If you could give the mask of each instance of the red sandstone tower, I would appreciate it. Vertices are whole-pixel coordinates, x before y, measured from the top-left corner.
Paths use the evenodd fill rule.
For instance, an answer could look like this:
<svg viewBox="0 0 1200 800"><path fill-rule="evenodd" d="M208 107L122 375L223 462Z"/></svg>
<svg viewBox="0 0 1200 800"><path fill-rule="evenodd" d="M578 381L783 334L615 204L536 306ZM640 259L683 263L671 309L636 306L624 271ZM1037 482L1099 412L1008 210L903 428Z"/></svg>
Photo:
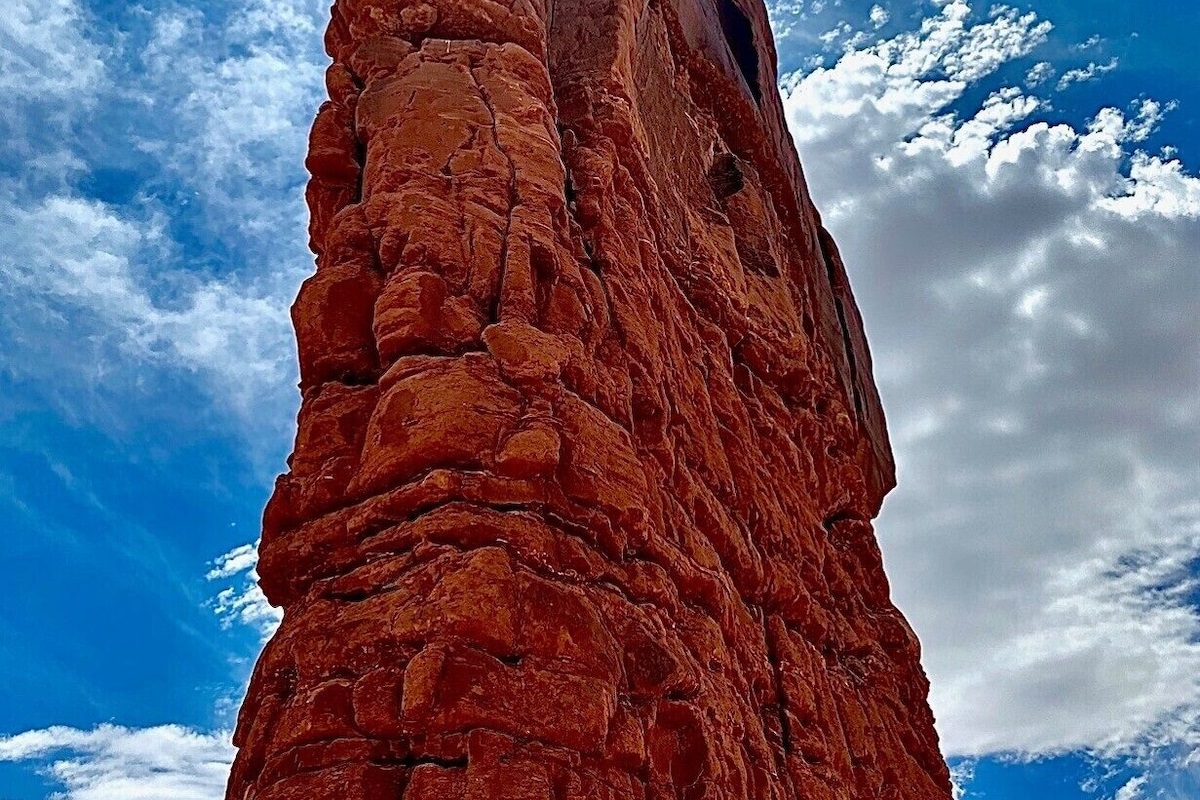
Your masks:
<svg viewBox="0 0 1200 800"><path fill-rule="evenodd" d="M893 483L893 466L862 327L836 250L809 199L774 86L775 56L761 0L337 0L327 37L329 98L314 123L310 157L311 242L319 266L294 305L304 397L294 455L264 515L262 587L287 615L259 662L240 718L228 800L944 800L949 794L913 633L892 605L870 522Z"/></svg>

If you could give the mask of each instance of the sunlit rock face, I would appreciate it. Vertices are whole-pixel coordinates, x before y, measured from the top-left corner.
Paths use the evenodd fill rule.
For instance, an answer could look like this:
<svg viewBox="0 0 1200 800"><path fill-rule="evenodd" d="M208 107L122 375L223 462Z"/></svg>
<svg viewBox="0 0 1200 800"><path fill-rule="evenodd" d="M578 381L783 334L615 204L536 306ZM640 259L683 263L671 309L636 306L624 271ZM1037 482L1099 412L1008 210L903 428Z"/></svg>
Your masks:
<svg viewBox="0 0 1200 800"><path fill-rule="evenodd" d="M810 202L773 85L776 57L760 0L337 0L327 35L329 100L318 113L309 150L311 243L319 264L294 304L304 398L294 456L265 513L260 572L267 596L287 610L281 627L260 658L239 722L229 800L861 799L950 797L913 634L890 600L870 521L893 482L893 466L862 327L837 251Z"/></svg>

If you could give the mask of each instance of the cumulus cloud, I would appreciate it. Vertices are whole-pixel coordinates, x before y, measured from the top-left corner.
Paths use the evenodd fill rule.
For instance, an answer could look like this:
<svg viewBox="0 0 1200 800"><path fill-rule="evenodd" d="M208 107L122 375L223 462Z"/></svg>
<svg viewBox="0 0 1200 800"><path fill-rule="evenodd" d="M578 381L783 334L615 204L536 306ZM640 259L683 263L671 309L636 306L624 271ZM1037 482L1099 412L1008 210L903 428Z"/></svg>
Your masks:
<svg viewBox="0 0 1200 800"><path fill-rule="evenodd" d="M956 763L950 769L952 796L953 800L962 800L966 795L967 788L974 779L975 763L967 758Z"/></svg>
<svg viewBox="0 0 1200 800"><path fill-rule="evenodd" d="M846 47L836 64L785 80L788 113L813 191L849 262L867 322L902 472L880 527L897 598L922 634L941 732L951 754L1048 753L1077 749L1142 756L1171 751L1200 769L1200 623L1194 606L1200 529L1196 467L1200 234L1200 181L1171 156L1136 150L1169 108L1156 103L1103 110L1088 125L1051 124L1038 118L1043 102L1014 87L988 84L1002 67L1032 55L1050 32L1050 23L1003 7L981 19L964 0L942 0L918 29L872 43L845 25L830 40ZM152 198L123 208L56 187L0 186L0 292L58 335L63 347L47 352L14 326L23 354L54 354L56 371L94 372L181 364L244 403L288 377L291 348L283 307L307 266L298 189L305 131L319 88L318 36L327 0L243 0L212 18L191 10L160 16L142 52L147 133L136 142L199 208L211 236L228 239L234 254L221 270L195 271L182 255L167 205ZM55 728L0 738L0 760L41 763L70 800L220 798L231 752L226 733L204 734L173 726L136 730L103 725L91 731ZM17 0L0 22L0 91L24 110L43 97L80 97L79 108L108 96L103 47L84 37L80 7L72 0ZM208 577L221 587L212 608L227 619L268 633L279 619L254 585L255 550L247 544L216 560ZM89 342L112 341L122 364L96 363ZM31 149L33 160L75 163L86 153ZM976 108L959 108L968 90L987 83L991 90ZM1056 69L1045 61L1030 72L1029 85L1051 81ZM821 13L816 2L789 4L798 13ZM73 50L69 71L61 67L64 42Z"/></svg>
<svg viewBox="0 0 1200 800"><path fill-rule="evenodd" d="M44 773L63 788L52 796L54 800L220 800L224 795L224 789L234 752L228 732L207 734L172 725L135 730L112 725L102 725L90 731L58 726L0 738L0 762L45 762Z"/></svg>
<svg viewBox="0 0 1200 800"><path fill-rule="evenodd" d="M131 728L106 723L89 730L58 726L0 737L0 762L30 764L62 789L51 796L51 800L219 800L224 797L225 785L235 752L229 730L205 732L178 725ZM234 583L220 590L209 604L227 626L245 625L259 633L264 641L275 631L283 611L270 607L257 584L257 543L236 547L213 561L205 579L216 584ZM229 702L224 697L218 701L218 709Z"/></svg>
<svg viewBox="0 0 1200 800"><path fill-rule="evenodd" d="M965 0L953 0L923 22L919 30L845 52L836 64L785 80L786 107L813 193L847 259L867 324L900 466L900 482L879 525L898 600L922 635L940 730L949 754L1043 754L1085 749L1102 755L1188 752L1200 742L1200 618L1194 605L1196 564L1200 554L1200 477L1198 470L1200 320L1200 181L1177 161L1136 150L1166 110L1157 102L1103 110L1085 127L1038 120L1041 101L993 81L1000 67L1032 54L1049 32L1049 23L1007 8L977 16ZM981 106L961 107L969 87L992 87Z"/></svg>
<svg viewBox="0 0 1200 800"><path fill-rule="evenodd" d="M1034 88L1045 83L1055 75L1056 70L1050 62L1042 61L1037 63L1032 67L1028 71L1025 78L1025 83L1027 87Z"/></svg>
<svg viewBox="0 0 1200 800"><path fill-rule="evenodd" d="M230 730L200 731L175 724L136 729L106 723L89 730L61 726L32 730L9 736L0 736L0 762L30 764L60 788L49 800L222 800L234 754ZM245 625L259 633L264 641L275 631L283 615L281 610L270 607L257 584L257 543L236 547L215 560L205 578L212 583L234 583L220 590L209 604L227 626ZM229 703L229 698L218 699L218 709Z"/></svg>
<svg viewBox="0 0 1200 800"><path fill-rule="evenodd" d="M1147 781L1146 776L1139 776L1132 779L1122 786L1114 796L1113 800L1138 800L1144 796L1142 789L1146 785Z"/></svg>

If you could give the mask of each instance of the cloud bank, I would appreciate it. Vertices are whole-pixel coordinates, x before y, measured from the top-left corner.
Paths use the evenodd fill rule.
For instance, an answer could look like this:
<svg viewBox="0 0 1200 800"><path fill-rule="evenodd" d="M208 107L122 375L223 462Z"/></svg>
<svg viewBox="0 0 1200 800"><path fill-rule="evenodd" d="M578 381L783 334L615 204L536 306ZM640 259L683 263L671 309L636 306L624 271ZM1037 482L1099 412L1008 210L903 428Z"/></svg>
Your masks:
<svg viewBox="0 0 1200 800"><path fill-rule="evenodd" d="M879 524L896 596L922 636L940 730L949 755L1042 754L1087 750L1103 755L1189 752L1200 744L1200 620L1195 605L1200 538L1199 469L1200 376L1200 181L1174 160L1137 150L1165 111L1153 100L1100 111L1082 128L1039 121L1047 100L995 81L999 69L1036 51L1051 29L1033 15L1000 8L981 19L964 0L953 0L911 32L845 49L835 64L784 80L785 105L814 196L843 249L866 321L900 466L900 482ZM973 108L960 105L967 92L990 87L985 101Z"/></svg>

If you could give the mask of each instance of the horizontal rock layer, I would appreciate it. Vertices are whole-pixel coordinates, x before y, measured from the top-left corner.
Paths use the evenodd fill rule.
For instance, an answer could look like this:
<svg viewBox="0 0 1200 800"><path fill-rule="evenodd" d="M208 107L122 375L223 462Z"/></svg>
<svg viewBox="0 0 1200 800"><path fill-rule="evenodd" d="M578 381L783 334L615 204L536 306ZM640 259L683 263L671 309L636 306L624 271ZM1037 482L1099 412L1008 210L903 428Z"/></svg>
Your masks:
<svg viewBox="0 0 1200 800"><path fill-rule="evenodd" d="M948 774L938 751L915 635L892 605L870 522L893 483L893 465L860 322L837 251L810 203L773 84L776 60L760 0L337 0L327 35L329 96L312 129L308 196L317 266L294 304L303 396L295 451L265 513L260 572L269 600L286 608L283 624L259 660L239 722L229 800L461 800L949 798Z"/></svg>

